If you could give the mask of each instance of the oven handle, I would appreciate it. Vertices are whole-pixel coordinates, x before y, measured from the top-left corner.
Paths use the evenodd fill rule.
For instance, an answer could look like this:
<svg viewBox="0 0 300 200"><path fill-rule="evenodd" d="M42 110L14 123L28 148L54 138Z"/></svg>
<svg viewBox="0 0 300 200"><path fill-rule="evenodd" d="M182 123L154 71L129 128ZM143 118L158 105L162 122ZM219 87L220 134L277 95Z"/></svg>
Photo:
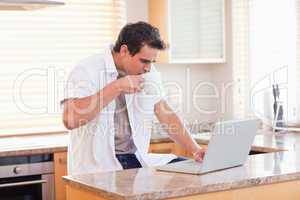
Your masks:
<svg viewBox="0 0 300 200"><path fill-rule="evenodd" d="M32 181L18 182L14 183L0 184L0 188L10 187L21 186L28 185L39 184L43 184L48 182L45 180L35 180L37 181Z"/></svg>

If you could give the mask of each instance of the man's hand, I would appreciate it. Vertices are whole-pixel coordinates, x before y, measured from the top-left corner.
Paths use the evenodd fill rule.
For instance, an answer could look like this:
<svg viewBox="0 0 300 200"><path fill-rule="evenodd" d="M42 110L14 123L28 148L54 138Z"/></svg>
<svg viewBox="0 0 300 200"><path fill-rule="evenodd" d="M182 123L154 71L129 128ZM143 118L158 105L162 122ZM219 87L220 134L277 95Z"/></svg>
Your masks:
<svg viewBox="0 0 300 200"><path fill-rule="evenodd" d="M198 162L202 162L204 158L206 150L205 148L200 148L194 152L193 155L194 160Z"/></svg>
<svg viewBox="0 0 300 200"><path fill-rule="evenodd" d="M140 92L142 88L142 84L144 81L143 77L140 75L128 75L124 77L117 80L117 84L120 91L126 93L135 93Z"/></svg>

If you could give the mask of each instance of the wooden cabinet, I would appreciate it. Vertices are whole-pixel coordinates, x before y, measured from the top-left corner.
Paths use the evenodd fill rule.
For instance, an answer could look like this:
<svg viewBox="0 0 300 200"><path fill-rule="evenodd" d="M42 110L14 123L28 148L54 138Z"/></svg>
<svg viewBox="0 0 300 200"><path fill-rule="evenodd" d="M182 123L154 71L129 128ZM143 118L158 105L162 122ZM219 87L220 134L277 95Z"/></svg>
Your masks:
<svg viewBox="0 0 300 200"><path fill-rule="evenodd" d="M149 0L148 3L149 22L156 27L159 28L160 33L161 37L167 45L169 44L168 27L168 11L167 13L168 7L168 0ZM167 48L167 50L160 52L160 55L157 61L159 63L168 63L169 59L169 51Z"/></svg>
<svg viewBox="0 0 300 200"><path fill-rule="evenodd" d="M178 156L188 156L187 152L178 145L173 142L161 142L163 143L158 143L152 144L150 145L149 152L154 153L166 153L164 154L170 153L174 154Z"/></svg>
<svg viewBox="0 0 300 200"><path fill-rule="evenodd" d="M175 142L174 145L173 154L177 155L178 156L188 157L191 158L193 157L192 154L191 154L177 144Z"/></svg>
<svg viewBox="0 0 300 200"><path fill-rule="evenodd" d="M68 175L67 174L67 152L61 152L57 153L54 153L54 161L55 179L55 192L56 200L66 200L66 190L64 182L63 184L62 176Z"/></svg>
<svg viewBox="0 0 300 200"><path fill-rule="evenodd" d="M172 142L164 142L162 143L158 143L150 144L149 152L154 153L174 153L175 144Z"/></svg>

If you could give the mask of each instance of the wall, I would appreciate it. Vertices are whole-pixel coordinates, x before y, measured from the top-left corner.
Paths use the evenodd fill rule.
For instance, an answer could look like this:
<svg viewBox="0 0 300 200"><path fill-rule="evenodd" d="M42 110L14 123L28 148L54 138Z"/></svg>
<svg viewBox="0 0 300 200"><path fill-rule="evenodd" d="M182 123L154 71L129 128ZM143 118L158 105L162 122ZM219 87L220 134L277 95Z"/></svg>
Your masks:
<svg viewBox="0 0 300 200"><path fill-rule="evenodd" d="M227 63L225 64L156 64L156 66L161 73L165 84L179 85L182 91L178 98L174 97L174 93L178 94L178 90L174 90L174 87L167 87L165 92L169 93L169 100L174 109L179 113L182 118L190 122L203 121L214 121L221 117L227 119L231 118L232 109L231 100L231 91L227 92L226 102L221 96L222 92L222 84L231 82L231 45L230 38L231 34L230 29L230 15L227 15L226 22L227 31L226 38ZM126 0L127 4L127 18L128 22L144 21L148 21L148 0ZM218 98L211 98L201 97L195 100L192 99L196 97L194 91L198 95L211 95L218 94ZM226 10L229 14L230 4L226 0ZM217 86L217 92L213 89L212 85ZM196 87L198 87L198 91L195 91ZM224 112L222 115L222 108Z"/></svg>
<svg viewBox="0 0 300 200"><path fill-rule="evenodd" d="M144 21L148 21L148 0L125 0L127 5L127 11L126 9L127 15L127 21L130 22Z"/></svg>

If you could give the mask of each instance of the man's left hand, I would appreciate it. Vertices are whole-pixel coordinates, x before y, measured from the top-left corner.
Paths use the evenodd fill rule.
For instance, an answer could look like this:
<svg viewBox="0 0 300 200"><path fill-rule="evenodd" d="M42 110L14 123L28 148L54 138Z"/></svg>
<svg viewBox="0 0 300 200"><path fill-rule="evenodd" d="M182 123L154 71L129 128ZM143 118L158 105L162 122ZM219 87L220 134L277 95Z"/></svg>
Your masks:
<svg viewBox="0 0 300 200"><path fill-rule="evenodd" d="M205 148L199 148L198 150L193 153L193 157L195 161L200 162L202 162L203 161L206 150Z"/></svg>

